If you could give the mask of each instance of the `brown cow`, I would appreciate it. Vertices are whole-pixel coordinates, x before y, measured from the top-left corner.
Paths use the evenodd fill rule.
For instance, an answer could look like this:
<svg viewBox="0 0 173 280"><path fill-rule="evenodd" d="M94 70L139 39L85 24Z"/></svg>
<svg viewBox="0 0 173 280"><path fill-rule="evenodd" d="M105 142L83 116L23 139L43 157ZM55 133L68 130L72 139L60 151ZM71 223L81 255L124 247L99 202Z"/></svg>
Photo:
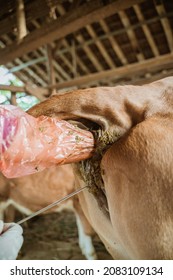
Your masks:
<svg viewBox="0 0 173 280"><path fill-rule="evenodd" d="M54 167L45 170L41 172L19 178L8 179L1 174L0 175L0 219L4 220L4 213L9 209L6 207L12 206L25 215L29 215L56 201L57 200L62 198L74 191L74 177L71 165L65 165L63 166ZM62 203L56 207L50 209L47 213L51 212L59 212L63 210L63 209L67 209L75 213L78 230L79 245L83 254L84 254L87 259L97 259L96 255L95 250L92 243L92 237L93 231L91 227L83 213L81 208L77 197L73 197ZM14 217L10 217L10 221L14 221ZM12 214L15 212L13 210Z"/></svg>
<svg viewBox="0 0 173 280"><path fill-rule="evenodd" d="M101 129L101 138L96 137L96 153L92 159L75 165L76 181L81 187L87 184L90 188L79 195L81 206L87 218L104 243L110 253L114 258L147 259L173 259L173 139L173 77L169 77L143 86L130 86L102 87L73 91L64 95L54 96L30 109L29 113L36 117L41 115L56 116L68 120L72 119L83 123L91 130ZM98 167L98 178L95 178L94 169L94 161ZM101 146L101 154L98 153Z"/></svg>

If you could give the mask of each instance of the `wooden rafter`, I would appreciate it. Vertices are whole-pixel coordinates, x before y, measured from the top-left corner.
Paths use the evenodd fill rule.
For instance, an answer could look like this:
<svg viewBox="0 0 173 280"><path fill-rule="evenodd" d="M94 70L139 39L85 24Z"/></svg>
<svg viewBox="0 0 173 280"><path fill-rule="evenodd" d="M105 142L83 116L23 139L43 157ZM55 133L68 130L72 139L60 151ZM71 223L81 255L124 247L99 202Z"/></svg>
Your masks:
<svg viewBox="0 0 173 280"><path fill-rule="evenodd" d="M89 58L97 70L99 71L103 70L103 68L102 66L95 55L93 54L91 50L88 46L84 46L84 48L83 48ZM76 54L76 59L80 65L80 67L84 68L86 69L84 69L87 74L88 70L87 69L83 62L82 63L78 56ZM79 46L80 45L84 44L85 41L84 40L82 36L83 35L79 35L75 37L77 38L75 39L79 42ZM63 7L59 5L57 7L58 12L62 15L66 14L65 13L65 11ZM93 32L91 35L92 29L90 26L86 26L86 28L92 37L93 36ZM66 42L66 47L68 44L66 40ZM97 44L98 46L98 41Z"/></svg>
<svg viewBox="0 0 173 280"><path fill-rule="evenodd" d="M89 69L88 71L87 65L85 65L81 58L76 54L77 63L80 67L84 73L88 73ZM64 53L69 52L71 51L71 47L67 41L66 39L62 39L62 44L65 48L65 50L67 51L62 53L65 55L66 54ZM57 54L55 55L60 55L62 54L61 50L59 50L55 52Z"/></svg>
<svg viewBox="0 0 173 280"><path fill-rule="evenodd" d="M110 31L105 21L103 20L100 21L101 26L105 32L106 33L111 35L108 35L108 38L113 49L116 54L120 60L123 65L127 64L128 62L124 54L119 45L115 39L110 33Z"/></svg>
<svg viewBox="0 0 173 280"><path fill-rule="evenodd" d="M41 79L41 77L37 75L37 74L32 71L32 69L28 68L26 68L26 72L30 75L29 76L37 80L41 85L46 86L46 85L45 81ZM21 59L17 58L12 62L14 63L9 63L7 64L7 68L12 68L17 67L23 64L23 61ZM15 73L16 76L22 81L26 83L28 83L28 78L24 73L20 72L21 73ZM11 43L11 39L6 35L5 34L4 38L6 41L10 41ZM4 45L1 41L1 46L5 47L4 46Z"/></svg>
<svg viewBox="0 0 173 280"><path fill-rule="evenodd" d="M46 73L37 65L33 65L33 68L37 71L34 71L30 68L25 68L25 70L29 75L30 76L36 81L40 83L42 86L46 86L47 84L45 80L45 77L48 77L44 74ZM3 36L3 38L7 41L5 42L12 43L12 40L6 35ZM20 58L16 58L15 61L18 65L24 64L23 63L23 62ZM30 61L30 57L27 55L26 55L22 57L28 61Z"/></svg>
<svg viewBox="0 0 173 280"><path fill-rule="evenodd" d="M55 69L56 70L55 75L58 80L58 81L69 80L70 80L71 77L70 76L59 63L56 62L56 60L53 60L53 65ZM71 64L66 57L66 55L64 54L60 54L60 56L63 61L69 68L70 70L72 66ZM56 46L55 42L51 42L50 44L49 42L49 46L53 49L51 50L54 50ZM36 20L32 23L38 28L40 28L41 27L39 23ZM40 50L43 54L44 52L43 48L40 48Z"/></svg>
<svg viewBox="0 0 173 280"><path fill-rule="evenodd" d="M135 32L131 29L127 29L127 27L131 25L129 20L125 12L123 11L119 11L119 15L122 22L124 26L127 30L127 32L132 48L133 49L138 61L141 61L145 59L144 55L143 54L140 49L137 38L136 37Z"/></svg>
<svg viewBox="0 0 173 280"><path fill-rule="evenodd" d="M105 34L90 39L84 42L86 43L82 44L76 46L76 50L82 49L85 46L92 45L90 44L95 44L99 41L106 40L104 39L109 39L114 36L122 35L125 31L124 28L121 28L114 31L110 31L107 25L104 20L100 20L99 22L105 32ZM142 26L148 26L151 24L152 24L156 23L162 19L164 19L167 17L171 17L173 16L173 12L171 10L170 12L160 15L154 17L149 19L146 19L135 24L131 25L130 24L127 28L126 26L126 31L129 30L134 30L140 27L142 28ZM55 51L55 54L64 54L70 51L71 46L67 46L63 49ZM103 28L102 22L104 22L106 24L106 28ZM121 49L119 45L118 46L118 47L121 52ZM120 60L121 60L119 56L118 56ZM117 41L115 40L114 40L115 42ZM63 38L62 41L64 40Z"/></svg>
<svg viewBox="0 0 173 280"><path fill-rule="evenodd" d="M40 29L36 30L30 34L27 35L20 44L15 44L11 45L0 51L0 64L5 64L9 61L11 61L18 57L22 56L22 55L32 51L43 45L51 42L56 39L56 40L65 37L65 36L74 32L87 25L100 20L113 14L121 10L127 9L127 8L132 6L137 3L143 2L145 0L118 0L106 5L103 4L103 1L99 0L93 0L88 3L84 4L73 11L69 11L62 17L58 18L54 21L42 26Z"/></svg>
<svg viewBox="0 0 173 280"><path fill-rule="evenodd" d="M64 63L69 69L69 71L71 71L72 65L68 59L67 60L66 53L62 52L56 52L56 55L54 50L57 48L55 47L57 47L55 42L53 42L49 44L52 48L54 53L54 59L53 63L55 70L56 70L55 75L59 82L66 80L70 80L71 78L67 71L65 71L63 67L58 63L56 62L56 58L59 56ZM32 23L38 28L40 28L40 25L35 19ZM71 52L71 47L67 42L66 46L68 46L68 52ZM40 48L39 50L43 53L44 51ZM67 41L65 39L61 39L65 42ZM82 61L81 59L81 63L82 65ZM56 9L58 7L57 5Z"/></svg>
<svg viewBox="0 0 173 280"><path fill-rule="evenodd" d="M31 86L32 83L31 82L32 79L31 79L32 77L29 73L31 73L26 71L26 73L25 73L21 71L18 72L17 73L16 71L15 76L24 83L27 85L25 86ZM8 69L14 68L15 67L19 67L17 66L21 65L20 60L16 59L15 61L11 62L6 65ZM29 75L31 77L29 80L28 77L28 73Z"/></svg>
<svg viewBox="0 0 173 280"><path fill-rule="evenodd" d="M31 59L31 60L21 64L22 65L12 67L9 71L10 73L14 73L22 70L28 67L38 63L46 61L46 57L43 56L35 59Z"/></svg>
<svg viewBox="0 0 173 280"><path fill-rule="evenodd" d="M150 30L146 24L143 24L142 27L143 30L149 44L154 55L154 56L158 56L159 55L159 51L156 44L150 31ZM144 17L139 6L138 5L134 5L134 9L138 18L140 22L144 22Z"/></svg>
<svg viewBox="0 0 173 280"><path fill-rule="evenodd" d="M32 17L31 9L28 14L28 7L42 1L42 0L32 1L20 0L14 2L21 1L25 2L26 17L26 21L28 29L28 35L18 45L14 43L17 38L17 30L12 27L7 34L0 37L0 52L4 57L0 56L0 61L8 58L9 52L5 58L6 52L11 47L16 53L16 47L27 49L27 51L21 52L21 56L16 56L11 62L5 65L8 69L13 68L17 77L30 86L34 83L47 89L47 96L54 89L61 91L71 90L75 88L94 86L108 86L123 83L140 84L164 77L168 75L172 75L173 63L173 39L171 27L173 12L171 2L159 1L152 3L148 0L134 1L136 0L111 0L107 1L99 0L86 1L74 0L67 5L67 0L64 0L66 4L59 4L58 0L44 0L44 3L39 12L41 16ZM10 24L10 18L16 15L15 5L12 0L5 0L10 4L4 12L0 11L0 35L1 33L1 23L9 17L9 26ZM45 45L49 44L53 58L48 68L55 68L55 77L51 78L46 69L46 60L47 58ZM37 43L38 43L36 48L30 52L30 45ZM32 42L28 41L30 37L35 38ZM41 42L45 41L47 43L39 43L41 34ZM111 6L111 11L106 9ZM144 5L138 5L144 1ZM56 31L58 36L54 37ZM113 8L116 6L117 7L113 12ZM92 5L92 9L87 8ZM88 10L84 11L85 6ZM40 87L37 87L39 93Z"/></svg>
<svg viewBox="0 0 173 280"><path fill-rule="evenodd" d="M102 65L90 48L88 46L84 46L83 50L84 50L88 57L95 67L97 71L101 71L103 70L103 66ZM78 43L80 44L84 44L85 41L82 35L81 34L77 34L75 37ZM57 8L61 15L64 15L65 13L65 11L63 7L62 6L58 6Z"/></svg>
<svg viewBox="0 0 173 280"><path fill-rule="evenodd" d="M70 77L58 63L54 60L53 63L56 70L56 77L60 82L64 80L69 80L70 78ZM35 51L35 53L39 55L39 51L41 54L41 55L45 55L45 49L42 47L40 47L39 50ZM33 24L36 28L40 28L40 24L35 20L32 22ZM61 73L61 75L58 74ZM50 45L52 46L51 43Z"/></svg>
<svg viewBox="0 0 173 280"><path fill-rule="evenodd" d="M57 47L58 50L54 52L54 55L57 56L61 57L61 58L68 66L71 72L72 65L66 57L66 52L63 52L59 51L58 47L56 46L54 46L54 51ZM81 68L83 72L88 73L88 70L86 66L80 57L77 55L76 51L76 47L75 45L75 50L76 62L80 67ZM64 37L62 40L61 38L61 45L64 45L65 49L66 47L67 52L71 53L72 51L72 47ZM57 5L56 10L60 12L59 13L63 15L65 12L65 10L61 7L63 6ZM76 66L77 68L77 65Z"/></svg>
<svg viewBox="0 0 173 280"><path fill-rule="evenodd" d="M110 68L114 68L115 66L113 62L111 57L109 55L107 51L102 43L102 42L97 40L96 42L96 46L97 46L99 50L106 62L109 66ZM87 26L86 27L86 28L88 32L93 39L97 37L96 33L95 32L91 26L89 25Z"/></svg>
<svg viewBox="0 0 173 280"><path fill-rule="evenodd" d="M162 18L161 21L161 23L163 27L167 40L170 51L173 52L173 32L168 19L166 18ZM165 14L165 9L163 5L163 4L159 5L156 5L156 9L159 15Z"/></svg>
<svg viewBox="0 0 173 280"><path fill-rule="evenodd" d="M87 56L92 63L95 67L97 71L101 71L103 70L103 66L102 65L93 52L90 48L89 46L84 46L83 50L84 50L87 55ZM76 36L76 40L80 43L78 44L83 44L85 41L82 35L80 34L79 34Z"/></svg>
<svg viewBox="0 0 173 280"><path fill-rule="evenodd" d="M36 80L40 85L45 86L48 84L45 81L45 76L46 78L45 74L42 69L37 66L38 65L33 65L33 67L34 69L29 68L25 68L25 72L27 72L29 76L33 78L35 82ZM21 65L24 62L21 59L17 58L14 60L19 64L17 65ZM28 56L24 56L24 59L25 57L28 61L29 57ZM35 68L38 71L34 71Z"/></svg>
<svg viewBox="0 0 173 280"><path fill-rule="evenodd" d="M24 74L21 72L17 72L16 71L15 76L24 83L28 83L28 77ZM17 66L16 65L13 61L13 63L9 63L6 65L8 69L10 69Z"/></svg>

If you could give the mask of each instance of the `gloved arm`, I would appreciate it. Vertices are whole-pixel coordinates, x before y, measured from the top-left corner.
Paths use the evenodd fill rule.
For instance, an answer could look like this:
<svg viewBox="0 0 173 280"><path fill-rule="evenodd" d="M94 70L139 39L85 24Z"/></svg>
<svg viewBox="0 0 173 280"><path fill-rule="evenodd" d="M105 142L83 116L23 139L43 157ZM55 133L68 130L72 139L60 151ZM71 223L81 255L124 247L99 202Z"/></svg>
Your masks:
<svg viewBox="0 0 173 280"><path fill-rule="evenodd" d="M23 242L23 237L22 235L23 231L22 227L15 223L4 223L4 222L0 220L0 260L12 260L16 259L19 251L22 246Z"/></svg>

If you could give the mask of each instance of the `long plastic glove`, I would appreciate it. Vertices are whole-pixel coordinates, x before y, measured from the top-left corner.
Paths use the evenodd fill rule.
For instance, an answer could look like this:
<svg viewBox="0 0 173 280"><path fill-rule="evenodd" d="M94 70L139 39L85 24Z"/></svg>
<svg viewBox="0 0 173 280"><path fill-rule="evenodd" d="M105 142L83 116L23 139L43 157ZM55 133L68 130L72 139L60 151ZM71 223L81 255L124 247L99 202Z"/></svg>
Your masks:
<svg viewBox="0 0 173 280"><path fill-rule="evenodd" d="M22 246L23 242L23 235L22 237L23 230L21 226L15 223L4 223L4 222L0 220L0 259L3 260L15 260L17 257L18 253Z"/></svg>
<svg viewBox="0 0 173 280"><path fill-rule="evenodd" d="M94 149L94 138L91 132L78 128L63 120L42 116L36 119L19 108L11 105L0 105L0 171L8 178L14 178L36 173L52 166L61 164L72 163L83 160L92 156Z"/></svg>

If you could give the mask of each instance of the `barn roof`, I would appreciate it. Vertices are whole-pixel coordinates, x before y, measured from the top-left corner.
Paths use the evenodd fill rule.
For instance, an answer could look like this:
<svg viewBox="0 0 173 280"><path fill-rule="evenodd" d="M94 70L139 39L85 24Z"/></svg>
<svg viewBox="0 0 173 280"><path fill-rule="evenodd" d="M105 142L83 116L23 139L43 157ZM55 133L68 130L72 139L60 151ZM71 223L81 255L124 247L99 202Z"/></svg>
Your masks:
<svg viewBox="0 0 173 280"><path fill-rule="evenodd" d="M26 91L37 96L41 99L50 94L53 89L61 90L73 88L81 88L91 86L100 86L131 83L132 84L139 84L147 82L173 74L173 1L167 0L107 0L92 0L88 1L80 0L19 0L15 1L11 0L0 0L0 64L4 65L19 78L24 82Z"/></svg>

